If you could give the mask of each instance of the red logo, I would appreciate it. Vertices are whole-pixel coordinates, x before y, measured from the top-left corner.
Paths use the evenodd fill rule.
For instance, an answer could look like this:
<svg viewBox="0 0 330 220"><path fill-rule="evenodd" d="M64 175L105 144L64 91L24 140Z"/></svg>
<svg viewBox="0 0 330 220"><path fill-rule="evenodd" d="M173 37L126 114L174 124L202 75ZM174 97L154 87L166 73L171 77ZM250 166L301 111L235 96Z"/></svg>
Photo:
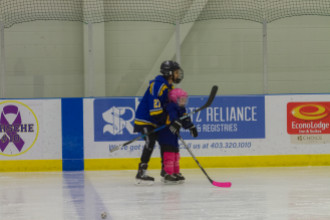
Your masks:
<svg viewBox="0 0 330 220"><path fill-rule="evenodd" d="M287 104L287 130L288 134L330 134L330 102L292 102Z"/></svg>

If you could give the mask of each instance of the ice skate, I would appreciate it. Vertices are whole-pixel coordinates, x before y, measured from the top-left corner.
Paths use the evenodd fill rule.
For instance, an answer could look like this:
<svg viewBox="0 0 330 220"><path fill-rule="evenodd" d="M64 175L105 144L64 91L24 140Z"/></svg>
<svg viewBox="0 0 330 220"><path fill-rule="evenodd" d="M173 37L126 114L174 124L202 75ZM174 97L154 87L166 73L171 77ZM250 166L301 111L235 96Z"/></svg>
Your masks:
<svg viewBox="0 0 330 220"><path fill-rule="evenodd" d="M177 174L172 174L178 179L179 183L184 183L185 181L185 177L180 173L175 173Z"/></svg>
<svg viewBox="0 0 330 220"><path fill-rule="evenodd" d="M165 173L164 177L160 180L165 184L170 185L175 184L179 184L179 181L177 177L176 176Z"/></svg>
<svg viewBox="0 0 330 220"><path fill-rule="evenodd" d="M139 169L135 179L135 184L138 185L153 185L154 183L154 178L150 176L147 175L146 170L148 166L146 163L140 163L139 165Z"/></svg>

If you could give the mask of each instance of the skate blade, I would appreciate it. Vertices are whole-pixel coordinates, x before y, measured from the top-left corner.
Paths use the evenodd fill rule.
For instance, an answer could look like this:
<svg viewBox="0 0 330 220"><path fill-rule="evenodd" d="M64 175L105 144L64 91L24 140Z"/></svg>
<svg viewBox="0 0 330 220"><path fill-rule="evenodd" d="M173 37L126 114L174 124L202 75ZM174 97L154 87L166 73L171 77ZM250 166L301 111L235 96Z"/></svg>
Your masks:
<svg viewBox="0 0 330 220"><path fill-rule="evenodd" d="M135 185L142 186L150 186L154 184L154 181L145 181L147 180L136 179L135 181Z"/></svg>
<svg viewBox="0 0 330 220"><path fill-rule="evenodd" d="M176 185L180 184L180 181L170 181L162 179L161 178L161 182L166 185Z"/></svg>

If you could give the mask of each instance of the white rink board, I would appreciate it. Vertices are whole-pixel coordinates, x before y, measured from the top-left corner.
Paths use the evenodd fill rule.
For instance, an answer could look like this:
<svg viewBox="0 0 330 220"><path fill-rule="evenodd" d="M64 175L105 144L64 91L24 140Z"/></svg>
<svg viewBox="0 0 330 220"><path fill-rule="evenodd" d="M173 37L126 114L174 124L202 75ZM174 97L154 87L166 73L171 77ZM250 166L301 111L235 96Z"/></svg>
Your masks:
<svg viewBox="0 0 330 220"><path fill-rule="evenodd" d="M25 100L0 100L0 112L7 119L9 124L11 124L13 120L20 120L20 122L23 126L27 125L26 130L21 130L17 133L24 143L22 148L19 152L19 148L11 142L6 145L4 151L1 151L1 160L37 160L58 159L62 159L62 136L61 113L61 99L27 99ZM6 106L11 106L14 111L5 113ZM1 137L5 136L5 131L1 130ZM3 124L3 119L1 119L1 123Z"/></svg>
<svg viewBox="0 0 330 220"><path fill-rule="evenodd" d="M330 143L314 143L302 144L292 143L291 136L287 131L287 104L290 102L327 102L330 98L328 94L321 95L265 95L265 138L247 139L242 138L234 139L213 139L205 140L195 139L197 140L189 139L185 141L192 147L195 154L199 156L247 156L270 155L294 155L317 154L330 154ZM123 149L110 153L109 146L115 146L123 143L126 141L94 141L94 99L84 99L84 159L119 158L140 158L144 141L137 141ZM153 154L153 157L160 157L158 144ZM180 154L184 157L189 155L187 151L182 150ZM328 138L329 134L323 136Z"/></svg>
<svg viewBox="0 0 330 220"><path fill-rule="evenodd" d="M266 114L266 136L267 144L265 149L259 149L261 155L276 155L317 154L330 154L330 143L325 143L295 144L291 142L291 135L288 134L287 129L287 104L291 102L304 102L308 103L313 102L328 102L330 99L330 95L307 95L273 95L265 96ZM329 137L329 134L323 136L325 137Z"/></svg>

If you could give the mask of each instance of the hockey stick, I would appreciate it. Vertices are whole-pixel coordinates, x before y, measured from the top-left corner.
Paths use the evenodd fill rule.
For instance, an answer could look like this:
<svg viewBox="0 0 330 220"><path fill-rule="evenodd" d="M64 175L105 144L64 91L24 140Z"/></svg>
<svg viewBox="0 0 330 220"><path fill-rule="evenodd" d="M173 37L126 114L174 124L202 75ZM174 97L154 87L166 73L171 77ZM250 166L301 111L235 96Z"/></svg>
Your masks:
<svg viewBox="0 0 330 220"><path fill-rule="evenodd" d="M215 84L212 88L209 96L208 99L204 105L199 108L196 109L179 118L179 120L182 120L189 117L194 114L210 106L212 103L216 95L218 88ZM152 134L157 132L159 131L170 125L162 125L149 132L146 134L141 135L133 139L115 147L109 148L109 152L113 152L136 141Z"/></svg>
<svg viewBox="0 0 330 220"><path fill-rule="evenodd" d="M218 187L222 187L227 188L231 187L232 183L230 182L217 182L212 180L208 175L204 169L194 155L187 145L179 133L178 136L180 140L184 146L188 151L195 161L200 168L206 176L211 183L213 185Z"/></svg>

